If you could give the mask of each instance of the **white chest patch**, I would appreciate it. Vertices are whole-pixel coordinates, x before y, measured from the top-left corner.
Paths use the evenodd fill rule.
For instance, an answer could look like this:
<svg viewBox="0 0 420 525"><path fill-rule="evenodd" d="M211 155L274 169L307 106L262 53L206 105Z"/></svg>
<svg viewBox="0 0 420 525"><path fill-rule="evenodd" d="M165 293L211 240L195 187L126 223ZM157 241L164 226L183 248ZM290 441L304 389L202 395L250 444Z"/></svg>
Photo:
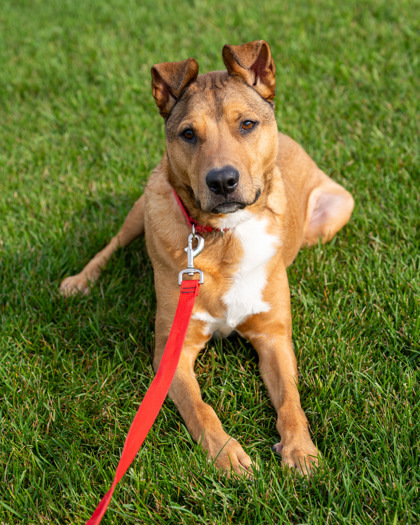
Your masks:
<svg viewBox="0 0 420 525"><path fill-rule="evenodd" d="M250 315L269 311L270 305L264 301L262 296L266 281L266 264L275 254L281 242L278 237L267 233L267 220L254 217L251 214L249 219L236 226L233 233L242 245L243 254L237 270L233 277L233 281L227 291L221 299L227 308L224 318L220 319L214 318L206 312L198 312L192 317L206 322L208 330L211 334L218 332L222 335L228 335Z"/></svg>

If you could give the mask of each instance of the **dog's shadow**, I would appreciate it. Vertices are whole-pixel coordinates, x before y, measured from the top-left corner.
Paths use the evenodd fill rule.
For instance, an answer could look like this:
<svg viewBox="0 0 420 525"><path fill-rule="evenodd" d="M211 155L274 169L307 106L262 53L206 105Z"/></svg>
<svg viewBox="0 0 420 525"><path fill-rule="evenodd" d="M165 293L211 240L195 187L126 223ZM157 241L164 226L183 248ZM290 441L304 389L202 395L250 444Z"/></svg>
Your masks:
<svg viewBox="0 0 420 525"><path fill-rule="evenodd" d="M100 349L102 355L114 352L116 345L123 358L142 348L151 360L156 302L155 298L152 267L146 251L144 237L137 239L129 246L116 252L97 282L92 285L88 296L81 294L66 298L59 293L60 282L67 276L78 273L97 252L102 249L119 230L129 210L139 195L114 195L93 200L73 213L69 219L57 228L51 230L25 249L7 249L2 255L1 265L5 268L4 283L0 297L0 305L6 314L2 328L12 339L31 340L34 351L42 353L47 348L59 347L61 352L84 355L94 349Z"/></svg>

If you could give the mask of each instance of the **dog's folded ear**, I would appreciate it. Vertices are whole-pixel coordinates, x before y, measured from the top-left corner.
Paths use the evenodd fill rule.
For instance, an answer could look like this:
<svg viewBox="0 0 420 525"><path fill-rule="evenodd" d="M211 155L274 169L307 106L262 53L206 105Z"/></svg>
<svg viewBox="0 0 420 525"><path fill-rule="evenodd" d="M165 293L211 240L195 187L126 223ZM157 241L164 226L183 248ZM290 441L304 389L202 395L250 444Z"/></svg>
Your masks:
<svg viewBox="0 0 420 525"><path fill-rule="evenodd" d="M263 98L271 103L275 95L275 66L268 43L263 40L260 40L237 46L225 45L223 49L223 59L229 75L242 77L248 85L252 86Z"/></svg>
<svg viewBox="0 0 420 525"><path fill-rule="evenodd" d="M153 66L151 70L152 80L152 92L162 117L167 118L171 110L184 90L190 83L196 79L199 67L197 62L194 58L190 58L184 61L161 63Z"/></svg>

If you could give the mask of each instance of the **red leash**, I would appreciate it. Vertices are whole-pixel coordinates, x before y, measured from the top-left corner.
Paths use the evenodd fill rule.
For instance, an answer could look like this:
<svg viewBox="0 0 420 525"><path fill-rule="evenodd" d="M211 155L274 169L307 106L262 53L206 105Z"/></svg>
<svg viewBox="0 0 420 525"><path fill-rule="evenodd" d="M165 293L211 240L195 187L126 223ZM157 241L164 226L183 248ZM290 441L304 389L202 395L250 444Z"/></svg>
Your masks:
<svg viewBox="0 0 420 525"><path fill-rule="evenodd" d="M99 524L108 507L116 486L123 476L134 459L154 422L165 399L176 371L195 301L198 295L202 276L201 272L193 267L193 257L201 251L203 243L202 239L194 233L194 228L192 233L189 237L188 248L184 249L188 255L188 270L183 270L180 274L180 281L183 273L200 273L200 280L182 280L179 300L173 323L158 370L138 410L127 435L122 453L111 488L102 499L91 517L85 525L95 525ZM198 238L200 248L192 249L192 241L194 237Z"/></svg>

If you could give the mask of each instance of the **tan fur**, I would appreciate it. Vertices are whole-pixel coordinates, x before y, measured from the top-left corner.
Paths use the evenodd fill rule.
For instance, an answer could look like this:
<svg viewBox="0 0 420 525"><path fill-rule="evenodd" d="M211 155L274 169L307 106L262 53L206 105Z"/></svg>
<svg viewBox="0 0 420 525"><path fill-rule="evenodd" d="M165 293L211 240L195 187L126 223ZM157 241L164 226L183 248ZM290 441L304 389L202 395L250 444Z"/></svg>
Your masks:
<svg viewBox="0 0 420 525"><path fill-rule="evenodd" d="M193 311L221 319L226 315L226 305L222 300L231 285L242 260L244 248L235 233L235 218L240 216L239 210L226 214L215 212L216 207L228 200L236 202L254 217L266 221L267 233L279 238L279 247L264 267L267 280L261 295L270 310L247 316L235 329L250 340L258 353L260 370L278 417L277 426L282 441L276 446L286 464L307 475L316 466L318 453L310 437L306 418L301 408L297 386L297 366L292 344L290 297L286 269L293 261L301 246L331 239L350 219L354 203L350 194L321 171L299 145L290 138L278 132L271 103L274 93L274 66L268 44L261 41L239 46L225 46L223 55L228 72L215 72L197 76L198 66L194 60L156 65L152 70L154 96L160 111L166 120L167 151L150 178L144 194L135 204L118 234L78 275L65 279L61 286L62 294L70 295L78 291L87 293L114 251L128 244L145 230L147 249L153 265L157 298L155 371L159 365L178 301L177 275L186 265L185 248L190 229L172 193L174 188L191 214L199 223L219 227L228 219L234 226L223 235L216 231L205 233L205 248L195 261L206 277ZM194 372L195 358L211 336L205 322L192 317L179 365L169 393L177 406L193 438L201 443L220 468L242 473L250 473L251 460L236 440L227 435L213 409L203 401ZM210 191L205 179L210 170L228 166L236 168L240 175L239 184L228 197ZM193 129L198 139L194 145L181 137L184 129ZM245 133L242 127L244 121L258 122L251 132Z"/></svg>

